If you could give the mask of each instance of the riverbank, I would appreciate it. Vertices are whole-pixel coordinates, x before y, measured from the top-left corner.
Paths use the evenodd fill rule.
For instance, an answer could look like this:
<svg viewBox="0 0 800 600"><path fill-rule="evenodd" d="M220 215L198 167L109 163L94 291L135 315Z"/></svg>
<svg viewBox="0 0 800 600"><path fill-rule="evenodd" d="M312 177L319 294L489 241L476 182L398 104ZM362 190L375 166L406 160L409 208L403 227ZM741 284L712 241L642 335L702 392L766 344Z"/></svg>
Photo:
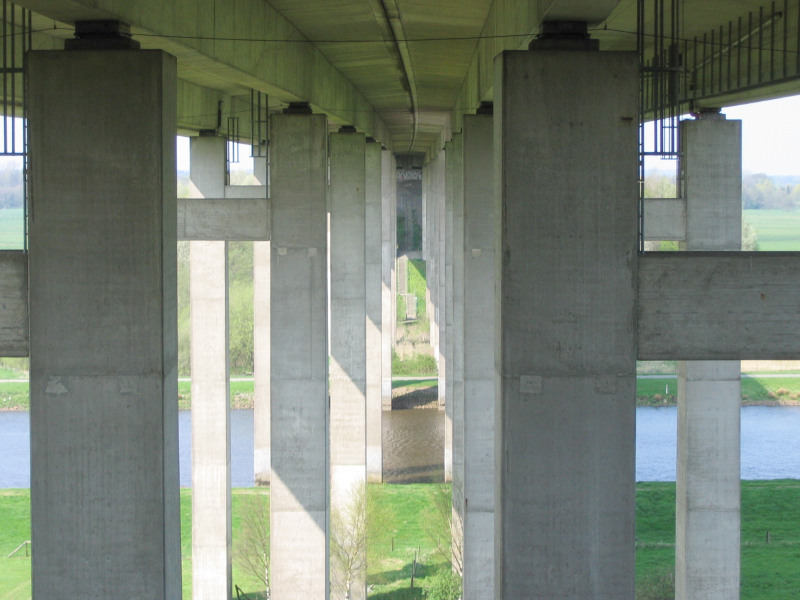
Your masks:
<svg viewBox="0 0 800 600"><path fill-rule="evenodd" d="M437 573L446 569L431 533L438 525L431 519L438 501L449 494L449 487L441 484L392 485L376 484L369 486L370 500L378 504L389 524L385 529L390 535L372 537L369 549L368 584L372 586L369 597L377 600L391 598L420 598L422 591L430 586ZM800 589L800 571L796 568L800 545L800 480L775 480L771 481L743 481L741 492L741 597L763 600L783 600L797 596ZM636 487L636 577L637 599L672 597L675 547L675 483L638 483ZM0 600L24 600L31 598L30 575L30 558L23 549L11 558L6 557L23 542L30 539L30 495L27 489L0 490L0 512L5 518L0 532ZM269 490L262 488L233 489L233 552L236 557L241 550L238 544L245 539L248 518L255 514L269 515ZM191 598L191 490L184 487L181 491L181 539L183 574L183 598ZM252 598L262 598L263 587L235 561L232 580ZM411 568L415 558L418 562L414 590L410 589Z"/></svg>
<svg viewBox="0 0 800 600"><path fill-rule="evenodd" d="M742 374L742 406L800 406L800 374L761 373L757 374ZM438 409L438 389L435 378L411 383L400 380L393 382L392 399L392 410L413 409ZM656 407L673 406L677 405L677 376L673 374L640 375L637 381L637 407ZM27 380L0 380L0 411L29 411L29 389ZM230 405L232 409L254 409L254 384L252 379L232 379L230 390ZM178 382L178 409L183 410L191 409L191 382L183 380Z"/></svg>

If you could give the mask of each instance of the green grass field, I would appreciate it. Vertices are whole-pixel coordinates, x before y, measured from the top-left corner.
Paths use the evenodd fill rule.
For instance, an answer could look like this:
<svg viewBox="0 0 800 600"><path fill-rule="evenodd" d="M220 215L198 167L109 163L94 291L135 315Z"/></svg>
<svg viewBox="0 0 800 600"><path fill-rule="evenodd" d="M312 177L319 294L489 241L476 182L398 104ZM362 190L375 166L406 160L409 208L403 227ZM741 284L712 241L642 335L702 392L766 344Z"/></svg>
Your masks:
<svg viewBox="0 0 800 600"><path fill-rule="evenodd" d="M0 250L19 250L24 248L24 213L22 208L14 208L12 209L0 209Z"/></svg>
<svg viewBox="0 0 800 600"><path fill-rule="evenodd" d="M794 480L742 481L741 542L741 600L784 600L800 596L800 481ZM447 487L434 484L372 485L369 492L392 514L392 525L369 550L368 584L373 586L369 597L378 600L424 599L423 591L438 571L447 567L437 554L426 518L437 493L447 493ZM669 581L674 568L675 538L675 483L638 483L636 490L636 559L637 599L658 597L647 593L657 582ZM6 558L21 542L30 539L29 490L0 490L0 512L3 516L3 525L0 529L0 600L24 600L31 597L30 578L30 559L23 552L12 558ZM184 599L191 598L191 490L181 489L181 509ZM232 491L234 553L241 538L244 513L256 494L268 503L268 491L260 489L237 489ZM234 564L233 582L255 600L262 591L256 580ZM416 555L419 564L414 589L410 589L410 571Z"/></svg>
<svg viewBox="0 0 800 600"><path fill-rule="evenodd" d="M760 377L756 375L742 378L742 400L744 404L800 404L800 378L792 377ZM642 406L663 406L676 404L677 396L677 375L664 375L653 379L645 379L641 378L637 380L637 405ZM0 382L0 410L29 410L29 386L27 380ZM244 381L232 381L230 385L231 395L231 409L253 408L254 381L250 380ZM178 381L178 406L182 411L191 408L191 383L187 381ZM434 377L420 381L413 382L398 380L393 381L392 387L429 387L438 383ZM408 375L416 375L419 370L410 369Z"/></svg>
<svg viewBox="0 0 800 600"><path fill-rule="evenodd" d="M777 480L773 481L742 481L741 543L741 600L783 600L800 597L800 480ZM636 556L637 588L643 588L650 581L674 570L675 502L675 483L639 483L637 487L637 543ZM771 534L767 544L767 532Z"/></svg>
<svg viewBox="0 0 800 600"><path fill-rule="evenodd" d="M756 230L759 247L760 251L800 251L800 212L790 212L778 210L744 210L743 214L746 221L750 223Z"/></svg>

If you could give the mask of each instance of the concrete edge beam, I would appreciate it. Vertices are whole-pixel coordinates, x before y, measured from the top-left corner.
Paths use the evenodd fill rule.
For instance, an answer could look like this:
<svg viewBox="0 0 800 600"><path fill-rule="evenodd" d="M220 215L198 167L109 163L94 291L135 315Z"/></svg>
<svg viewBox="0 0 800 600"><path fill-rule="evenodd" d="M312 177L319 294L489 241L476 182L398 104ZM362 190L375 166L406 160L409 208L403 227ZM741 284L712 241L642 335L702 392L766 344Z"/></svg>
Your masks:
<svg viewBox="0 0 800 600"><path fill-rule="evenodd" d="M639 257L638 336L638 360L724 360L796 358L800 352L800 343L795 333L800 326L800 313L797 309L800 298L796 283L800 275L800 252L653 252Z"/></svg>
<svg viewBox="0 0 800 600"><path fill-rule="evenodd" d="M180 198L178 202L178 239L194 241L270 241L271 218L270 201L265 198L196 198L190 199Z"/></svg>
<svg viewBox="0 0 800 600"><path fill-rule="evenodd" d="M27 253L20 251L0 251L0 356L9 357L24 357L29 355L28 266Z"/></svg>
<svg viewBox="0 0 800 600"><path fill-rule="evenodd" d="M224 197L227 199L265 199L267 196L267 189L266 185L226 185L224 189Z"/></svg>
<svg viewBox="0 0 800 600"><path fill-rule="evenodd" d="M686 199L680 198L649 198L644 200L644 232L646 241L686 241Z"/></svg>

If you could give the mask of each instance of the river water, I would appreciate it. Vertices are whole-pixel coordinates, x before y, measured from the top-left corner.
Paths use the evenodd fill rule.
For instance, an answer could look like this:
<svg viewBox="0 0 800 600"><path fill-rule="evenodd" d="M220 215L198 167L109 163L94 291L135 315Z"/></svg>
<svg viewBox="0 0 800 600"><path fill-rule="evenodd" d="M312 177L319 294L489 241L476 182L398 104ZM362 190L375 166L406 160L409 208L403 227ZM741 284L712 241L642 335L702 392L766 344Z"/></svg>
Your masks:
<svg viewBox="0 0 800 600"><path fill-rule="evenodd" d="M385 480L395 483L441 481L443 474L444 413L437 410L404 410L383 413L384 457ZM741 413L741 474L743 479L800 478L800 407L743 407ZM647 408L637 408L636 481L675 481L677 411L675 407ZM0 412L0 488L30 487L29 416L27 412ZM249 410L233 410L231 416L232 486L249 487L253 485L253 412ZM179 416L181 486L191 486L191 420L189 411L180 411Z"/></svg>

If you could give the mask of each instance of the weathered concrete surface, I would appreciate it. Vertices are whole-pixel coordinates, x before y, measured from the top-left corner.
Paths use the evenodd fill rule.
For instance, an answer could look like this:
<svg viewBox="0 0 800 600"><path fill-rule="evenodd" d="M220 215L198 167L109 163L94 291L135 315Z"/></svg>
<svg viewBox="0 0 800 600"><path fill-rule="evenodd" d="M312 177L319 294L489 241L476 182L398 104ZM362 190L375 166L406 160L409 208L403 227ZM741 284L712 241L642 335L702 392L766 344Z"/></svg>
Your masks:
<svg viewBox="0 0 800 600"><path fill-rule="evenodd" d="M440 329L440 336L443 341L440 345L440 352L443 357L444 370L440 369L440 383L444 381L444 393L439 389L440 406L445 409L444 478L446 482L453 481L454 471L454 430L455 426L453 410L454 354L453 316L454 310L453 260L454 256L453 239L453 222L454 194L452 182L455 161L452 141L445 143L443 183L442 189L444 210L442 239L444 243L443 248L443 280L440 285L440 314L442 318Z"/></svg>
<svg viewBox="0 0 800 600"><path fill-rule="evenodd" d="M227 241L191 241L190 246L190 273L192 433L192 593L194 599L230 598L232 586L230 464L228 291L228 262ZM192 193L198 197L184 201L187 209L204 202L203 197L218 197L224 194L225 178L226 138L217 136L199 136L190 139L190 176Z"/></svg>
<svg viewBox="0 0 800 600"><path fill-rule="evenodd" d="M495 515L495 406L499 396L500 377L495 357L498 350L495 334L497 312L499 308L495 278L498 245L497 230L499 207L494 201L493 123L491 114L465 117L463 134L464 254L464 480L465 512L464 516L463 579L464 600L482 600L493 597L495 573L494 523Z"/></svg>
<svg viewBox="0 0 800 600"><path fill-rule="evenodd" d="M275 597L288 600L303 600L328 597L327 540L328 473L327 463L328 441L327 246L327 222L326 203L328 126L324 115L281 115L271 117L271 191L273 230L271 245L271 432L272 449L271 498L271 558L272 592Z"/></svg>
<svg viewBox="0 0 800 600"><path fill-rule="evenodd" d="M686 240L686 200L682 198L653 198L644 200L644 214L645 218L644 229L645 240L649 241L674 240L682 241Z"/></svg>
<svg viewBox="0 0 800 600"><path fill-rule="evenodd" d="M232 538L231 505L230 419L229 415L228 254L226 241L195 241L190 243L190 259L192 438L192 595L197 600L230 598L232 586L231 542Z"/></svg>
<svg viewBox="0 0 800 600"><path fill-rule="evenodd" d="M366 337L365 190L365 136L358 132L330 134L330 353L330 442L331 518L366 507L355 507L356 500L366 482ZM345 587L345 574L332 558L330 567L332 592L336 597L366 598L366 572L355 574L351 590ZM331 536L338 534L332 524Z"/></svg>
<svg viewBox="0 0 800 600"><path fill-rule="evenodd" d="M261 241L269 240L270 232L270 220L269 201L265 198L254 199L246 198L219 198L187 199L178 199L178 240Z"/></svg>
<svg viewBox="0 0 800 600"><path fill-rule="evenodd" d="M451 261L448 283L449 312L450 368L449 374L450 388L448 407L452 421L452 499L453 505L452 538L454 560L460 569L463 562L463 532L465 505L464 472L465 436L464 427L464 250L464 195L463 162L464 143L462 133L455 133L448 147L447 159L448 213L449 244L448 257Z"/></svg>
<svg viewBox="0 0 800 600"><path fill-rule="evenodd" d="M28 258L26 253L22 251L0 251L0 356L29 356L28 281Z"/></svg>
<svg viewBox="0 0 800 600"><path fill-rule="evenodd" d="M646 254L639 258L638 341L639 345L638 360L698 360L789 359L796 358L800 349L796 333L800 324L800 316L797 311L797 281L800 276L800 253L761 253L667 252Z"/></svg>
<svg viewBox="0 0 800 600"><path fill-rule="evenodd" d="M676 484L676 531L675 590L676 600L726 600L739 597L740 567L740 417L741 392L739 361L678 362L678 454ZM697 119L681 121L681 156L679 164L687 200L687 235L680 247L685 250L737 251L741 249L742 206L741 201L741 121L726 121L720 114L710 113ZM701 283L703 287L718 288L712 274ZM692 331L714 335L696 321ZM737 324L729 323L733 332L747 326L748 319ZM752 290L741 290L745 296L752 295Z"/></svg>
<svg viewBox="0 0 800 600"><path fill-rule="evenodd" d="M383 170L381 145L375 142L370 142L366 144L365 229L366 341L366 459L367 480L371 482L382 482L382 371L384 359L383 352L383 313L382 309L383 293L382 271L383 267Z"/></svg>
<svg viewBox="0 0 800 600"><path fill-rule="evenodd" d="M691 251L737 251L741 249L741 188L742 184L741 145L741 121L713 117L681 121L681 146L683 153L679 166L683 173L687 202L686 215L686 241L682 248Z"/></svg>
<svg viewBox="0 0 800 600"><path fill-rule="evenodd" d="M497 454L498 484L497 575L495 597L512 600L566 598L631 600L634 596L634 522L637 212L636 208L637 106L638 61L633 53L565 51L505 52L495 62L495 190L502 203L501 323L502 397Z"/></svg>
<svg viewBox="0 0 800 600"><path fill-rule="evenodd" d="M270 392L270 313L271 291L270 287L271 247L270 242L254 242L253 249L254 325L254 483L259 486L269 484L271 468L271 438L270 415L271 411Z"/></svg>
<svg viewBox="0 0 800 600"><path fill-rule="evenodd" d="M381 248L382 260L381 301L382 305L381 350L382 359L381 378L381 404L383 410L391 410L392 388L392 350L396 334L396 296L397 290L396 269L396 173L394 157L390 151L384 149L381 153L382 185L381 223L382 231L382 244Z"/></svg>
<svg viewBox="0 0 800 600"><path fill-rule="evenodd" d="M177 398L176 199L175 154L176 63L172 57L156 51L31 52L27 56L28 106L32 193L30 232L31 440L32 567L33 597L37 599L126 597L171 600L181 595Z"/></svg>
<svg viewBox="0 0 800 600"><path fill-rule="evenodd" d="M676 599L686 600L739 598L740 572L740 408L741 401L740 366L739 361L679 361L678 444L676 491L676 564L675 587Z"/></svg>
<svg viewBox="0 0 800 600"><path fill-rule="evenodd" d="M270 283L270 270L271 264L270 243L265 241L255 241L253 245L254 325L254 481L257 486L269 485L271 469L270 386L270 302L271 298ZM268 164L267 157L254 157L254 175L263 187L263 191L259 189L260 197L268 196Z"/></svg>

